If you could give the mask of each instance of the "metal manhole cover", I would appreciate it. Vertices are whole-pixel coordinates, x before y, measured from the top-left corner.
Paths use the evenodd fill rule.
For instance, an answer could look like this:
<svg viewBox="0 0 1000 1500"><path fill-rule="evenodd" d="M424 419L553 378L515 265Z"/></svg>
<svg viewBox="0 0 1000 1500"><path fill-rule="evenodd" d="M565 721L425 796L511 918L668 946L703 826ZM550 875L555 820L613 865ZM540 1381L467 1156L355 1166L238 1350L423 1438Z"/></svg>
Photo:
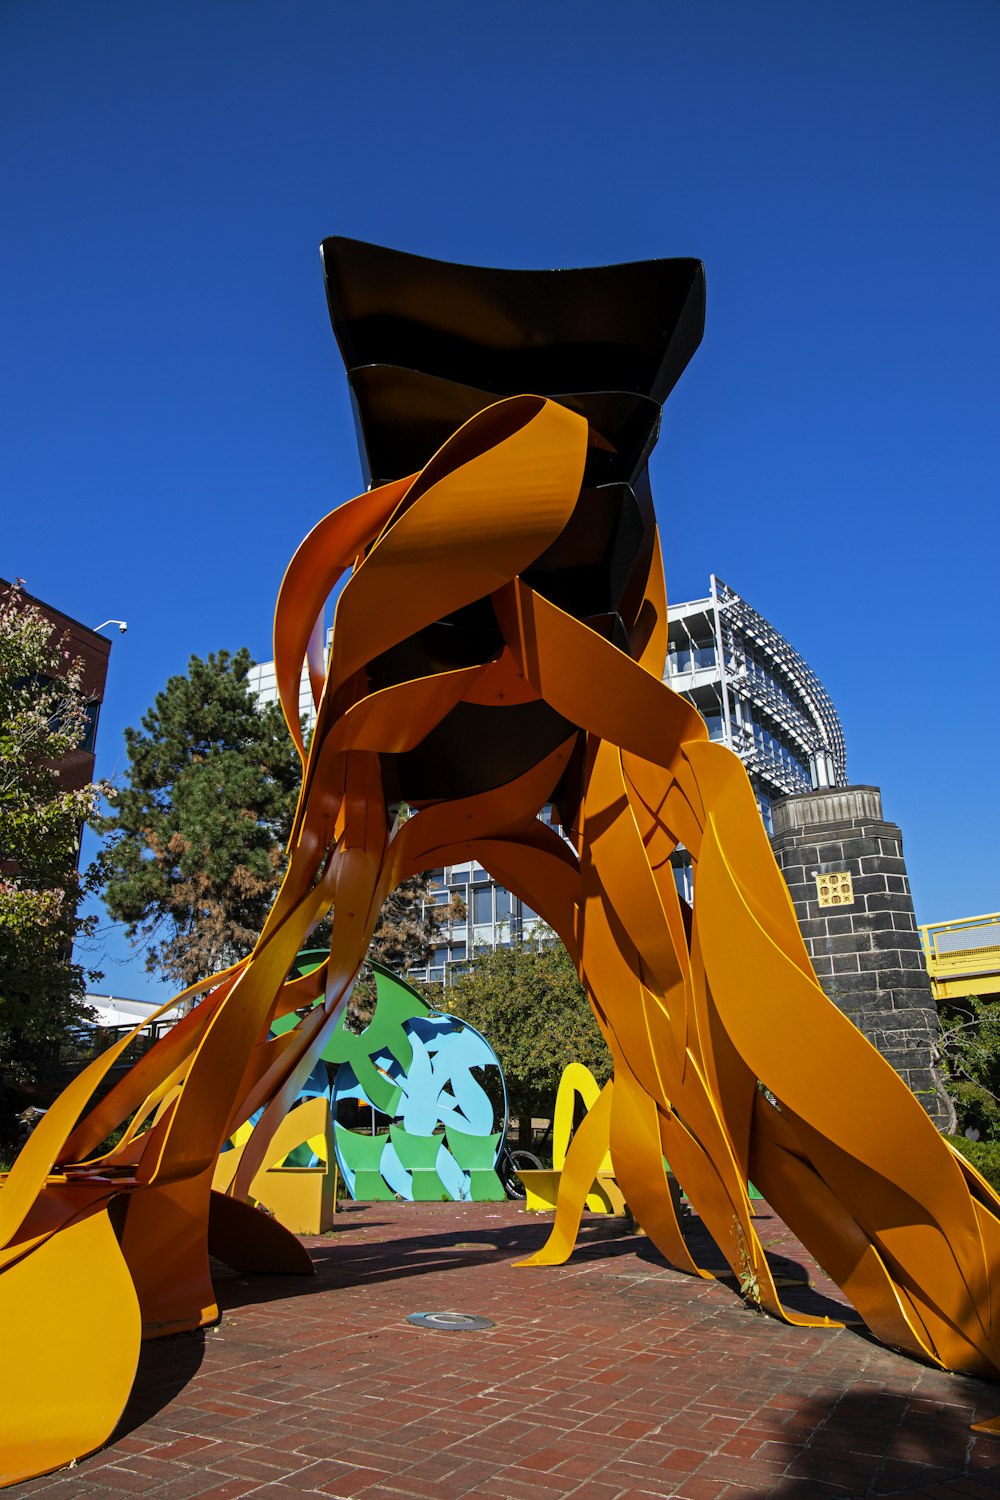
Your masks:
<svg viewBox="0 0 1000 1500"><path fill-rule="evenodd" d="M439 1331L476 1331L494 1327L494 1322L488 1318L466 1313L450 1311L413 1313L407 1316L407 1321L413 1325Z"/></svg>

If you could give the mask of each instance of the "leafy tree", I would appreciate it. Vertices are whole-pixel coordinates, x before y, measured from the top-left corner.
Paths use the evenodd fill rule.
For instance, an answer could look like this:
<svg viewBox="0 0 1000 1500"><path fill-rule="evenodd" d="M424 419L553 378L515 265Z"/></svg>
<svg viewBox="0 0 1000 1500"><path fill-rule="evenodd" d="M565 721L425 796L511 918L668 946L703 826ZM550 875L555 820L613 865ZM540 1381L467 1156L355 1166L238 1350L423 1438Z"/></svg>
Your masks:
<svg viewBox="0 0 1000 1500"><path fill-rule="evenodd" d="M941 1007L941 1029L939 1041L947 1088L956 1105L959 1131L975 1130L983 1141L1000 1142L1000 1005L995 1001L969 995L958 1002L945 1002Z"/></svg>
<svg viewBox="0 0 1000 1500"><path fill-rule="evenodd" d="M110 814L97 825L110 837L101 858L106 881L105 901L113 917L126 923L130 938L147 943L147 966L186 986L241 958L259 936L279 882L300 782L300 767L278 704L261 707L246 683L252 657L243 650L190 659L188 675L172 677L142 720L142 730L127 729L128 779ZM403 972L426 964L441 918L428 901L426 876L406 880L385 902L368 956ZM375 1000L374 981L366 964L354 991L348 1018L360 1029L370 1020ZM329 917L309 937L310 953L330 943Z"/></svg>
<svg viewBox="0 0 1000 1500"><path fill-rule="evenodd" d="M81 829L105 787L93 784L71 791L61 785L57 765L83 742L87 728L87 703L81 691L82 664L72 658L56 627L14 585L0 601L0 1138L11 1139L16 1113L32 1102L47 1102L55 1087L55 1069L61 1040L93 1014L84 1001L86 984L102 977L72 960L73 939L93 933L97 918L80 916L80 899L97 884L96 871L78 872Z"/></svg>
<svg viewBox="0 0 1000 1500"><path fill-rule="evenodd" d="M458 1015L482 1032L497 1053L506 1079L510 1112L518 1119L518 1144L530 1148L532 1115L551 1117L561 1073L570 1061L584 1062L602 1085L611 1074L611 1058L566 947L549 936L493 949L479 949L468 968L437 1002L440 1007Z"/></svg>
<svg viewBox="0 0 1000 1500"><path fill-rule="evenodd" d="M130 939L147 943L146 969L159 971L184 987L244 957L258 937L280 880L300 781L300 766L277 703L260 708L246 680L253 660L246 650L191 657L187 676L172 676L142 720L142 730L127 729L128 781L99 828L110 836L102 857L106 881L105 901L112 916L125 923Z"/></svg>

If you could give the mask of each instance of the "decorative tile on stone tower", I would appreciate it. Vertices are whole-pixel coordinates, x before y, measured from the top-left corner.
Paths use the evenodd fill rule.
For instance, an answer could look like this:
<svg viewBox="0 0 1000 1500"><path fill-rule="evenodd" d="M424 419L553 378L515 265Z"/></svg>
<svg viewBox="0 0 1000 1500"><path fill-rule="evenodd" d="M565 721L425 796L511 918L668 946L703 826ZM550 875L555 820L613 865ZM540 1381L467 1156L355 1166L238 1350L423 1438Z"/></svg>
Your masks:
<svg viewBox="0 0 1000 1500"><path fill-rule="evenodd" d="M819 907L849 906L854 904L852 877L850 871L844 870L815 875L818 895L818 903Z"/></svg>

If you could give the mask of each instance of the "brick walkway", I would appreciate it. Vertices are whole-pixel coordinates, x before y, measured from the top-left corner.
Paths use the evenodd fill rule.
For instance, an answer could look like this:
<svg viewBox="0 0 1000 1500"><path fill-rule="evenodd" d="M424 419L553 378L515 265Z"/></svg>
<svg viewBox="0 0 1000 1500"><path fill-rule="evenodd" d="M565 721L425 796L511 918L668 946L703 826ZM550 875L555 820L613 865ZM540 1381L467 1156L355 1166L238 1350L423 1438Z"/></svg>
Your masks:
<svg viewBox="0 0 1000 1500"><path fill-rule="evenodd" d="M224 1317L218 1329L146 1345L131 1405L113 1443L74 1469L11 1490L18 1500L70 1500L144 1493L159 1500L290 1500L299 1496L455 1500L465 1495L530 1500L620 1500L672 1496L690 1500L815 1500L824 1496L996 1497L1000 1492L1000 1439L970 1434L969 1421L1000 1412L1000 1387L935 1372L879 1347L856 1330L794 1330L745 1308L731 1288L670 1272L645 1240L619 1222L589 1216L577 1254L565 1267L517 1271L509 1262L541 1244L548 1222L526 1215L517 1205L347 1204L332 1234L310 1241L317 1279L220 1276ZM777 1219L764 1211L757 1225L783 1276L794 1281L806 1269L815 1286L785 1289L790 1304L842 1315L842 1301ZM485 1315L497 1325L484 1333L440 1333L411 1327L406 1313L452 1309Z"/></svg>

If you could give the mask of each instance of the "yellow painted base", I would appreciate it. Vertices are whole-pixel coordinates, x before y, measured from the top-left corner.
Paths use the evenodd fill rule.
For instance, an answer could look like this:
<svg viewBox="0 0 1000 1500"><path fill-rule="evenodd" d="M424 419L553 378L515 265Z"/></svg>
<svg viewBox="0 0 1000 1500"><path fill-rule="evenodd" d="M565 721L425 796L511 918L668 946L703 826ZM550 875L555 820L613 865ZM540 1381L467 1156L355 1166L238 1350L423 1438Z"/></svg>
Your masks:
<svg viewBox="0 0 1000 1500"><path fill-rule="evenodd" d="M269 1210L284 1227L297 1234L321 1234L333 1227L334 1205L334 1177L325 1167L277 1167L255 1177L251 1192L252 1196L260 1205Z"/></svg>
<svg viewBox="0 0 1000 1500"><path fill-rule="evenodd" d="M526 1190L526 1208L528 1212L543 1213L554 1212L562 1173L558 1170L526 1170L517 1174ZM586 1207L594 1212L624 1217L628 1212L623 1195L612 1172L599 1172L586 1199Z"/></svg>

